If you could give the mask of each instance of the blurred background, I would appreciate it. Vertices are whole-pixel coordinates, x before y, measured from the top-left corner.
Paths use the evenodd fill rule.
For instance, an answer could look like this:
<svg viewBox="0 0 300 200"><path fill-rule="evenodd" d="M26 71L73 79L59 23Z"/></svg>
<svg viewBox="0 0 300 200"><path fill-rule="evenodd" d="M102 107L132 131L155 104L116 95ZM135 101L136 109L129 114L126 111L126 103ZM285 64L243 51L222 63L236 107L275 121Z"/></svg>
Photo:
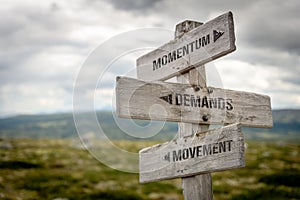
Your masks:
<svg viewBox="0 0 300 200"><path fill-rule="evenodd" d="M209 85L229 89L259 93L271 96L274 124L273 129L257 129L243 128L246 140L246 168L215 173L213 175L213 189L215 199L300 199L300 142L300 36L299 32L300 24L299 1L257 0L247 2L234 0L224 2L187 0L188 1L170 0L137 1L133 0L76 0L71 2L64 0L39 1L34 0L1 0L0 9L0 199L167 199L182 199L181 183L180 179L142 185L138 183L138 174L123 172L123 167L112 169L88 151L92 148L93 134L85 134L80 141L73 117L74 112L73 101L75 86L80 87L82 97L91 100L92 106L86 111L95 113L95 117L109 141L119 149L136 154L140 149L176 137L177 123L150 124L161 127L154 137L143 139L133 137L121 128L128 124L128 120L116 121L114 103L115 77L119 75L135 76L135 59L141 55L174 38L175 25L187 19L206 22L228 11L233 11L237 51L214 61L207 73ZM102 69L99 80L94 82L81 82L78 78L87 64L91 67L89 73L93 74L95 69ZM156 32L151 35L137 35L134 41L127 41L129 32L156 27ZM125 128L129 131L137 125L148 128L149 122L137 120ZM122 55L118 55L120 48L125 51L132 48L134 44L142 49ZM106 53L97 54L96 59L89 59L99 47ZM116 61L108 60L111 55L117 55ZM217 72L219 81L213 81Z"/></svg>

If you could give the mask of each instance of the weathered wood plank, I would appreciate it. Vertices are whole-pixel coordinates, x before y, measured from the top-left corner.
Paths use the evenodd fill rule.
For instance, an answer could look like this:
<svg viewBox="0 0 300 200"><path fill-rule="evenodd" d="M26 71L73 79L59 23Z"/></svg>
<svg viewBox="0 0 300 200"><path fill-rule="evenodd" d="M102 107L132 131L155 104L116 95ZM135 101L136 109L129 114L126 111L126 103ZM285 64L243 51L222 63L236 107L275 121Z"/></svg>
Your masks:
<svg viewBox="0 0 300 200"><path fill-rule="evenodd" d="M135 79L123 77L117 77L116 95L117 105L117 113L119 117L127 118L161 120L180 122L198 123L205 124L225 124L240 123L244 126L254 127L269 128L273 126L272 114L269 96L252 93L236 91L210 87L206 88L200 88L188 84L170 83L158 81L154 82L147 82Z"/></svg>
<svg viewBox="0 0 300 200"><path fill-rule="evenodd" d="M144 80L166 80L172 77L189 70L194 67L197 67L203 64L232 52L236 49L235 40L233 18L232 13L228 12L186 33L180 37L175 39L153 51L137 59L137 78Z"/></svg>
<svg viewBox="0 0 300 200"><path fill-rule="evenodd" d="M197 174L226 170L235 168L244 167L245 163L244 158L244 140L240 124L233 124L222 128L209 131L173 140L172 141L146 148L139 152L140 162L140 181L142 183L181 177L185 177Z"/></svg>
<svg viewBox="0 0 300 200"><path fill-rule="evenodd" d="M182 185L183 189L184 199L189 200L187 199L198 200L212 200L213 198L212 185L212 180L211 173L206 173L208 174L201 174L194 176L186 177L182 178Z"/></svg>
<svg viewBox="0 0 300 200"><path fill-rule="evenodd" d="M212 178L210 173L206 174L200 174L192 176L182 178L182 187L183 191L184 199L203 200L213 200L212 183ZM200 86L201 88L206 86L206 73L205 66L203 65L193 69L188 72L177 77L177 82L182 83ZM202 125L195 123L183 123L179 122L178 125L178 136L179 138L188 136L193 135L198 132L199 133L207 131L209 129L209 125ZM178 29L176 25L176 33Z"/></svg>

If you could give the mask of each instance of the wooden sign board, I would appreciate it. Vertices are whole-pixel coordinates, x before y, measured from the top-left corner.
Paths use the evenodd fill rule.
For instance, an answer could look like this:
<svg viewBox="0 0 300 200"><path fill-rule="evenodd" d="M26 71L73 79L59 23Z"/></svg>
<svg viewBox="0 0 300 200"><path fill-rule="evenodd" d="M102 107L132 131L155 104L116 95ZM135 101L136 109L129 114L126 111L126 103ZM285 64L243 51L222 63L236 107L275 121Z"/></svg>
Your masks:
<svg viewBox="0 0 300 200"><path fill-rule="evenodd" d="M228 12L186 33L180 38L173 40L153 51L137 59L137 78L148 81L157 80L166 80L185 71L203 64L232 52L236 49L235 44L235 37L234 32L233 17L231 12Z"/></svg>
<svg viewBox="0 0 300 200"><path fill-rule="evenodd" d="M270 98L265 95L261 95L253 93L243 92L210 87L201 89L187 84L160 82L162 81L151 82L147 82L131 78L123 77L117 77L116 94L116 108L118 117L151 120L156 120L180 122L208 124L227 124L240 123L244 126L265 128L269 128L273 126L272 114L270 102Z"/></svg>
<svg viewBox="0 0 300 200"><path fill-rule="evenodd" d="M244 155L244 140L240 124L234 124L222 128L181 138L162 144L160 144L150 147L144 149L139 152L140 178L140 182L142 183L188 176L199 174L226 170L230 169L243 167L245 166Z"/></svg>

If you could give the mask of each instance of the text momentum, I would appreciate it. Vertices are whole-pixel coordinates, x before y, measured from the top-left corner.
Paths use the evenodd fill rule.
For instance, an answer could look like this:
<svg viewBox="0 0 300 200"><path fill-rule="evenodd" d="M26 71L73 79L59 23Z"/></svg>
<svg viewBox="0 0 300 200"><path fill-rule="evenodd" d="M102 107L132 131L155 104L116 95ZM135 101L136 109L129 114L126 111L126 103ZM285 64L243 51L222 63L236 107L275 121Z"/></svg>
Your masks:
<svg viewBox="0 0 300 200"><path fill-rule="evenodd" d="M210 34L208 34L205 36L200 37L193 41L177 49L170 52L155 60L153 60L153 71L158 69L176 60L189 54L194 52L196 50L200 49L200 48L210 44L211 40ZM213 41L216 42L224 33L225 32L213 30Z"/></svg>

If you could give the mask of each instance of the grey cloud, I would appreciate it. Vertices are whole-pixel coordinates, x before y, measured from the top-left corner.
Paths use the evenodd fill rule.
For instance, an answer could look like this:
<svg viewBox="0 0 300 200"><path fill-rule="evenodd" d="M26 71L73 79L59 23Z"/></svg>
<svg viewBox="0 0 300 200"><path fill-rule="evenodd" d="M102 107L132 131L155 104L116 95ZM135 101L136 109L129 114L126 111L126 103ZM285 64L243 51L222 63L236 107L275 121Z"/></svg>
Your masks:
<svg viewBox="0 0 300 200"><path fill-rule="evenodd" d="M287 51L279 50L272 48L251 46L246 44L241 44L237 41L237 48L236 52L232 53L229 58L246 62L256 65L262 64L263 65L270 66L274 66L280 68L285 68L285 70L295 70L299 68L299 56L295 54L291 53ZM224 58L227 59L227 57Z"/></svg>
<svg viewBox="0 0 300 200"><path fill-rule="evenodd" d="M220 3L216 1L205 0L200 2L195 0L188 0L183 3L180 1L164 1L163 12L156 13L162 16L163 21L167 21L171 24L175 24L185 19L194 19L204 22L211 19L213 17L228 11L233 11L236 33L239 41L245 43L246 45L284 51L288 51L292 53L300 54L300 36L299 31L300 25L299 14L300 1L296 0L283 1L279 0L270 1L270 0L239 1L235 0L230 0L225 3Z"/></svg>
<svg viewBox="0 0 300 200"><path fill-rule="evenodd" d="M120 0L110 0L109 2L113 3L112 4L116 9L128 11L137 11L142 12L146 10L148 10L154 7L157 3L163 1L161 0Z"/></svg>
<svg viewBox="0 0 300 200"><path fill-rule="evenodd" d="M250 8L244 13L245 17L241 15L239 20L240 24L239 23L240 32L239 37L248 45L255 46L261 48L273 49L280 51L287 51L294 54L300 54L300 36L299 32L300 24L299 18L300 16L299 12L300 2L296 0L289 1L275 1L271 3L268 1L259 1Z"/></svg>
<svg viewBox="0 0 300 200"><path fill-rule="evenodd" d="M59 9L57 5L49 4L49 8L29 7L25 6L21 7L17 7L13 9L13 11L2 12L0 15L0 41L1 45L0 50L5 51L9 50L20 51L20 49L27 51L26 49L30 48L31 50L35 49L39 51L44 48L57 45L62 46L62 45L81 48L86 46L84 43L70 39L69 34L72 30L73 21L66 16L64 12Z"/></svg>
<svg viewBox="0 0 300 200"><path fill-rule="evenodd" d="M290 74L287 76L283 78L282 77L282 81L286 82L290 82L288 83L295 85L293 86L297 86L297 87L300 92L300 88L298 87L300 84L299 73L298 71L296 75L296 73Z"/></svg>
<svg viewBox="0 0 300 200"><path fill-rule="evenodd" d="M27 63L30 59L34 59L38 57L40 53L46 53L50 52L52 48L68 46L75 52L74 49L79 49L86 48L87 44L69 38L69 34L72 29L70 21L64 15L64 13L60 13L60 10L57 5L49 4L49 8L27 7L26 5L15 7L10 11L6 11L1 12L0 16L0 65L1 83L9 82L32 81L45 81L51 79L55 79L58 81L63 78L58 77L59 73L55 75L56 77L47 76L38 72L36 68L31 70ZM49 64L47 60L45 60L38 66L41 71L46 72L45 64Z"/></svg>
<svg viewBox="0 0 300 200"><path fill-rule="evenodd" d="M299 79L300 70L299 66L300 38L299 30L300 26L299 13L300 2L296 0L283 1L275 0L257 0L251 1L229 0L224 3L209 0L201 1L195 0L175 1L157 0L152 1L130 0L95 1L80 0L71 5L66 2L49 3L48 7L30 7L23 3L9 11L0 12L0 85L8 84L15 85L26 83L30 85L48 84L59 89L63 89L66 93L71 94L76 73L66 70L62 71L59 61L65 61L60 57L56 64L55 55L71 55L75 57L88 56L88 52L82 56L83 49L92 50L92 45L80 40L69 38L76 28L86 28L91 31L100 27L105 31L107 27L111 31L113 26L118 30L141 26L148 26L155 25L170 29L172 33L176 24L186 19L197 20L205 22L217 16L230 10L233 12L235 24L237 51L223 58L237 60L264 67L277 68L272 72L283 73L278 75L278 82L293 87L300 86ZM138 35L133 39L127 38L113 41L121 46L111 44L112 46L105 47L106 54L100 55L91 60L92 69L87 72L86 77L82 81L82 90L90 89L95 87L108 89L113 87L115 79L108 78L117 75L122 75L135 66L126 59L118 61L108 70L109 74L98 85L89 78L96 74L100 64L109 63L111 57L116 52L114 48L126 50L131 43L139 44L143 47L157 47L170 40L159 34L149 34L143 33ZM293 93L292 89L277 84L274 90ZM82 12L79 18L72 6ZM46 71L51 69L50 63L57 66L52 68L51 74ZM84 14L90 14L91 18L83 19ZM124 18L120 19L118 15L121 10ZM70 6L67 15L64 6ZM48 60L48 54L53 56ZM40 52L47 54L41 56ZM95 42L89 39L85 41ZM59 48L58 52L52 52Z"/></svg>

